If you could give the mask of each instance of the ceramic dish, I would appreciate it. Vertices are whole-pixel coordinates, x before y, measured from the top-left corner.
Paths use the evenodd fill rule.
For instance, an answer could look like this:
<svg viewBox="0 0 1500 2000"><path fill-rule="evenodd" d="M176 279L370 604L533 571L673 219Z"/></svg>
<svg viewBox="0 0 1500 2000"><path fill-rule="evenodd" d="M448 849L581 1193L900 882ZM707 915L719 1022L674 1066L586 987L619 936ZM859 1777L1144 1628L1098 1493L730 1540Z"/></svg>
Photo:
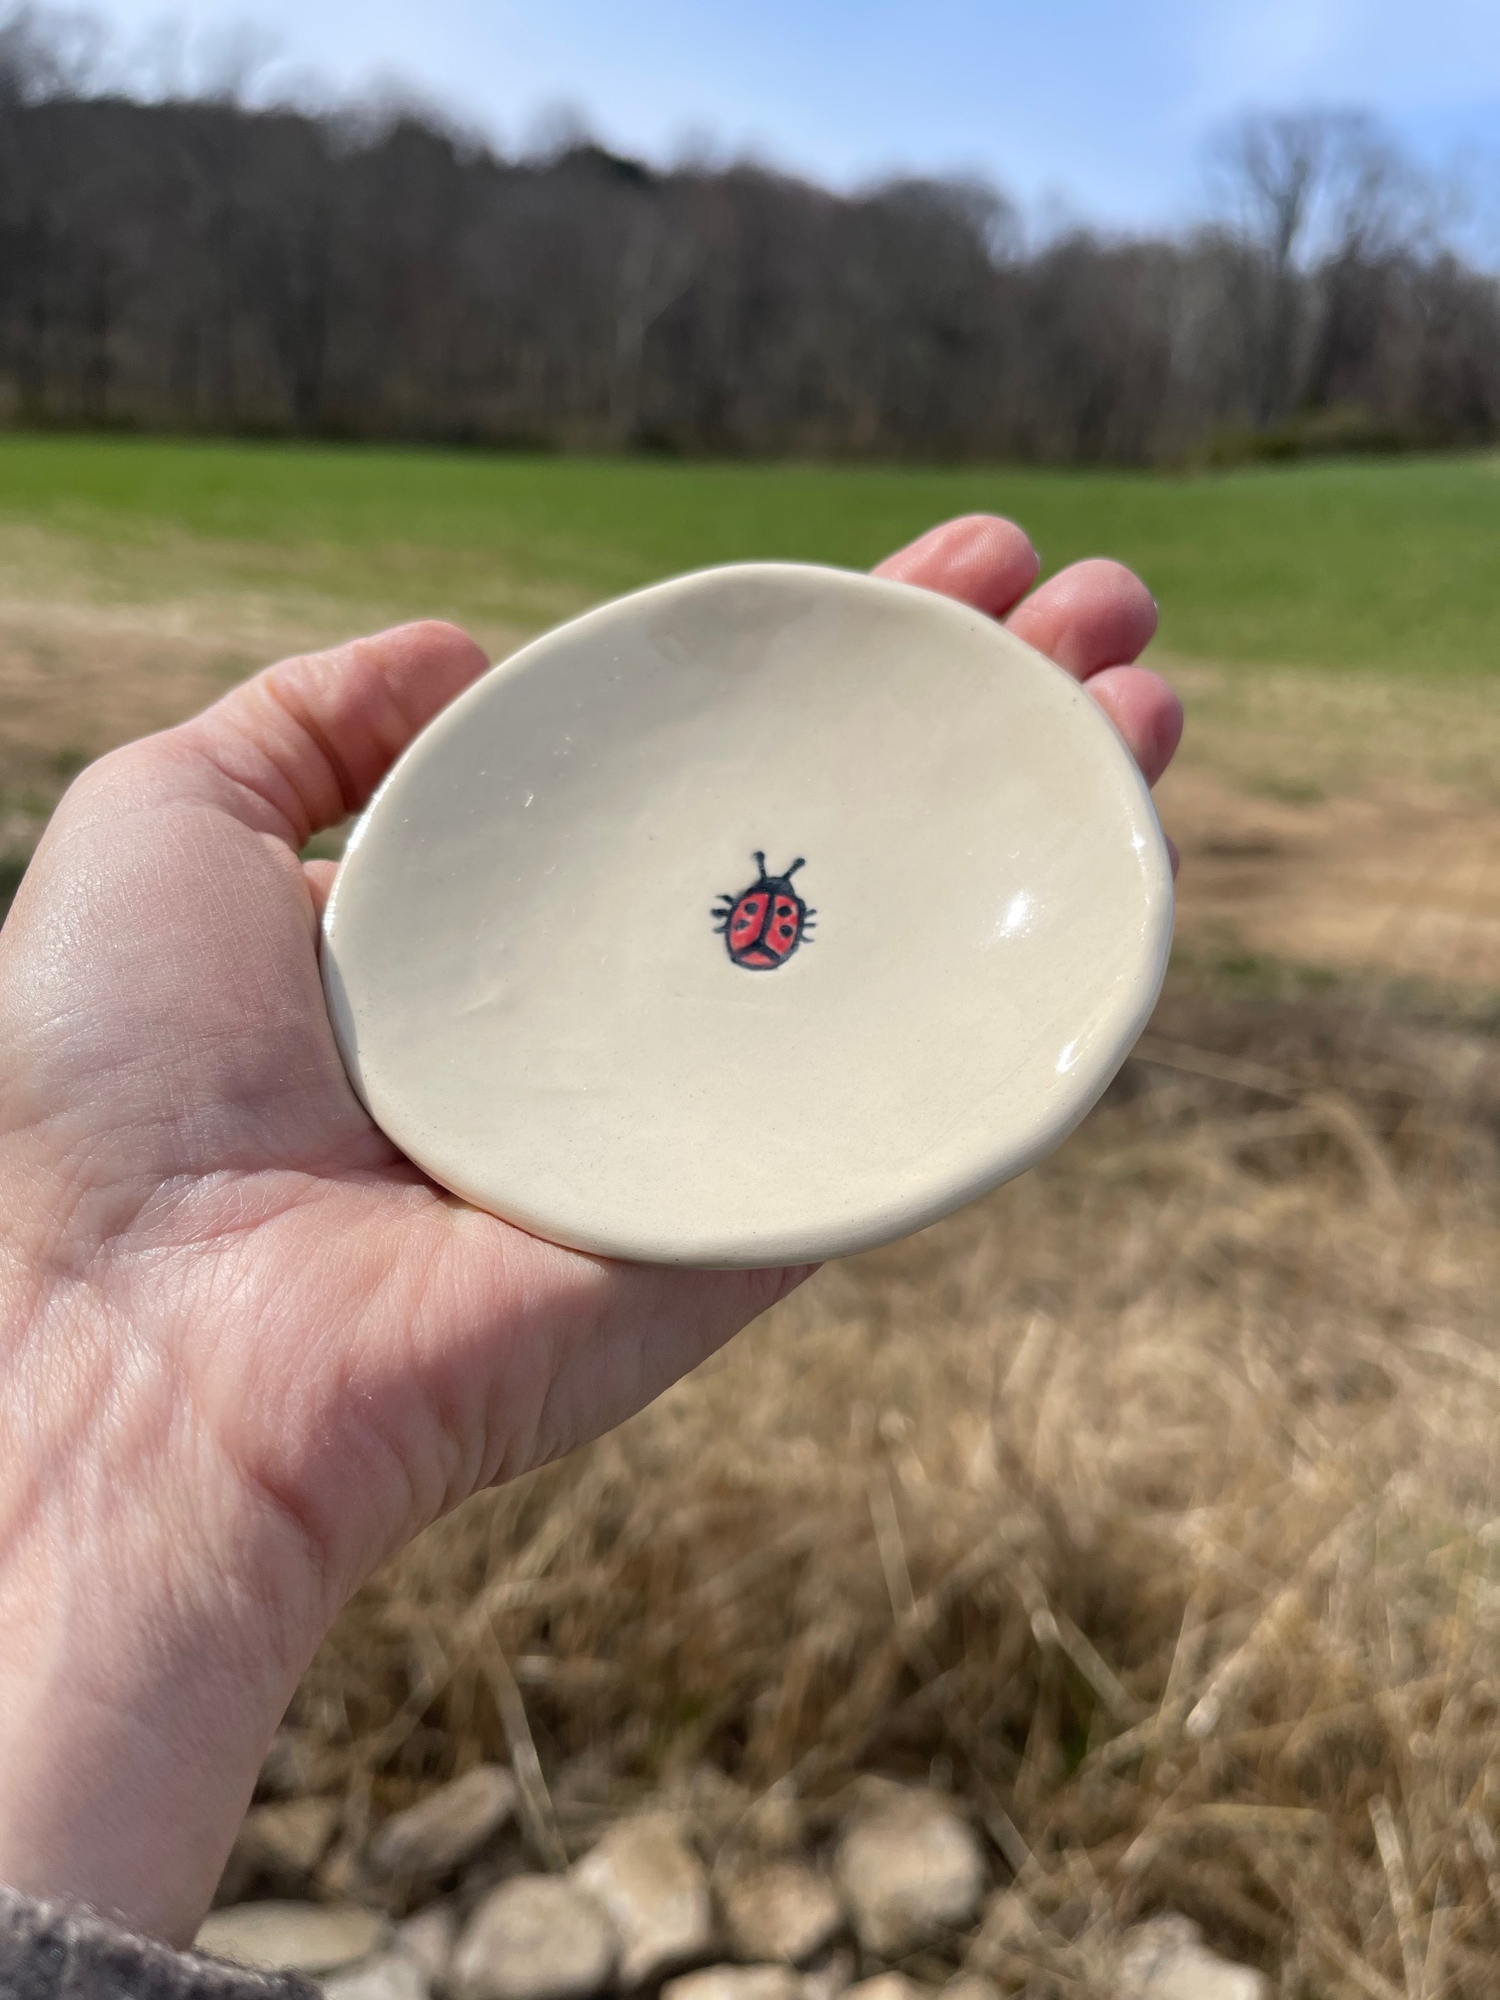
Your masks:
<svg viewBox="0 0 1500 2000"><path fill-rule="evenodd" d="M455 700L407 750L357 827L326 914L322 964L331 1017L352 1081L376 1122L429 1175L471 1202L561 1244L636 1259L733 1267L809 1261L869 1247L927 1224L1039 1160L1073 1128L1108 1083L1147 1019L1164 972L1173 912L1169 862L1147 789L1112 726L1076 682L980 613L930 592L832 569L761 563L692 574L601 607L530 644Z"/></svg>

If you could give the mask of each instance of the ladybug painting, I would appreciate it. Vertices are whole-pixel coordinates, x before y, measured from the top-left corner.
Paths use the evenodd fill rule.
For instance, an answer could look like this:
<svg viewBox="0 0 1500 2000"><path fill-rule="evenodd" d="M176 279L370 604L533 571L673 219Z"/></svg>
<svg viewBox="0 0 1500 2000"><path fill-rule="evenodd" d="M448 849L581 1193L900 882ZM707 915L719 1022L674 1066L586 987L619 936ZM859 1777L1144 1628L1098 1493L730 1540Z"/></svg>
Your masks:
<svg viewBox="0 0 1500 2000"><path fill-rule="evenodd" d="M774 970L785 963L807 937L815 915L791 886L791 876L806 864L800 856L779 875L767 875L764 852L756 851L753 857L759 871L756 881L736 895L725 894L713 912L716 931L723 936L732 963L751 971Z"/></svg>

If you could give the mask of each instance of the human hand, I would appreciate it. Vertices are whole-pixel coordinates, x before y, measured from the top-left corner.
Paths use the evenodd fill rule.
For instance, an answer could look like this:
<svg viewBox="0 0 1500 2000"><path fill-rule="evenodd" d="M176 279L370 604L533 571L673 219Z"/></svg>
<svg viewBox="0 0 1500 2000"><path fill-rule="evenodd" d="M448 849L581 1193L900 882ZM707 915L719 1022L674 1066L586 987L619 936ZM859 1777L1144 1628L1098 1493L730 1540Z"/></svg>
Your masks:
<svg viewBox="0 0 1500 2000"><path fill-rule="evenodd" d="M465 1206L430 1183L372 1126L347 1083L329 1029L317 969L317 922L335 867L297 859L309 835L361 806L400 750L487 662L455 628L419 624L268 670L189 723L109 755L79 777L55 815L0 938L0 1878L35 1895L75 1898L144 1932L188 1940L208 1903L272 1733L322 1636L352 1589L421 1527L478 1489L570 1451L646 1403L799 1281L801 1270L721 1273L636 1267L564 1251ZM1158 677L1130 664L1155 628L1145 589L1114 564L1079 564L1022 602L1037 562L1019 529L979 517L937 529L880 569L993 612L1088 683L1153 781L1175 748L1181 711Z"/></svg>

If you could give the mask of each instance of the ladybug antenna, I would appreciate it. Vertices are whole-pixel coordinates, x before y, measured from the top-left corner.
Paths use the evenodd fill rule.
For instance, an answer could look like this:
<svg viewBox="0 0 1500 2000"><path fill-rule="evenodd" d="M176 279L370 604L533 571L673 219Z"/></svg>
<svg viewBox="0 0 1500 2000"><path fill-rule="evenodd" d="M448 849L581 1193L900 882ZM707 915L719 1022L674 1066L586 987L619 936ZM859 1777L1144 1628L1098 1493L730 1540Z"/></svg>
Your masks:
<svg viewBox="0 0 1500 2000"><path fill-rule="evenodd" d="M765 879L765 851L757 850L753 852L752 859L756 862L761 878Z"/></svg>
<svg viewBox="0 0 1500 2000"><path fill-rule="evenodd" d="M784 872L782 879L788 879L799 869L805 865L805 857L797 857Z"/></svg>

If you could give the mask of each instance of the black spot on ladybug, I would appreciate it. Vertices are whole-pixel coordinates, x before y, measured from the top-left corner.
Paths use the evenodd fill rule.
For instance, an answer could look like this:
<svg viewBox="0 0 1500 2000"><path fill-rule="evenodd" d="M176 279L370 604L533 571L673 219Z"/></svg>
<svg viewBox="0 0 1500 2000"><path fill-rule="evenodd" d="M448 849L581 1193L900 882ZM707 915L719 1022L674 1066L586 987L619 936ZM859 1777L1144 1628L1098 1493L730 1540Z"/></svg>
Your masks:
<svg viewBox="0 0 1500 2000"><path fill-rule="evenodd" d="M767 875L764 852L758 850L754 856L758 871L757 880L735 895L725 894L715 912L715 929L724 936L730 960L741 968L754 971L778 969L805 940L815 914L792 888L790 877L806 864L799 856L780 875Z"/></svg>

